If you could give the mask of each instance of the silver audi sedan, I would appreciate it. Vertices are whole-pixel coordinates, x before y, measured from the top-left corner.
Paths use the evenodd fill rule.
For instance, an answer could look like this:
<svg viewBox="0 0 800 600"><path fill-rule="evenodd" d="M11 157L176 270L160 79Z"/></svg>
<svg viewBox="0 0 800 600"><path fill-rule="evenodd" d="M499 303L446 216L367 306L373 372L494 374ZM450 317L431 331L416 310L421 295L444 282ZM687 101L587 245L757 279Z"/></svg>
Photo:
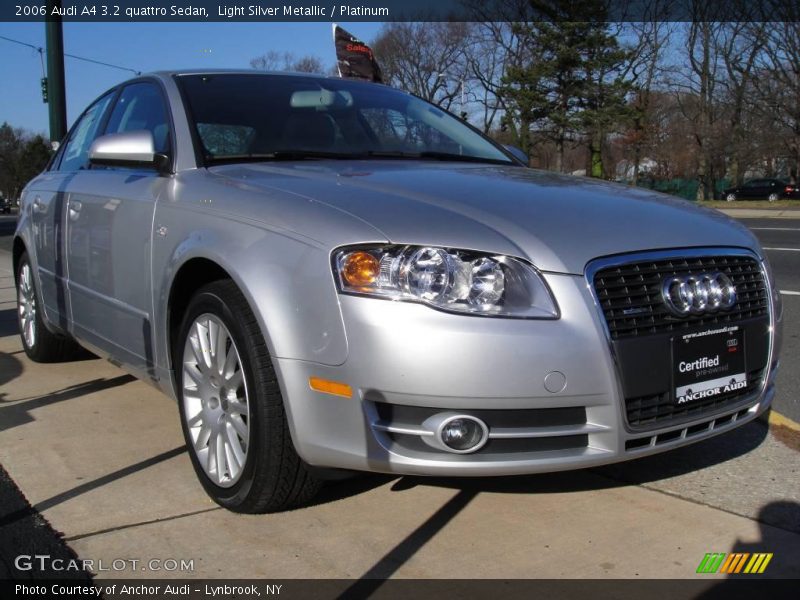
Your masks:
<svg viewBox="0 0 800 600"><path fill-rule="evenodd" d="M66 360L81 345L122 366L176 400L194 468L207 493L220 505L239 512L276 511L306 502L338 470L449 476L509 475L582 468L640 457L702 440L752 420L771 406L780 342L781 304L765 254L751 233L724 215L649 191L529 169L510 151L448 113L407 93L371 83L303 75L203 71L155 73L123 83L101 96L80 116L48 167L25 188L13 249L22 341L27 355L35 361Z"/></svg>

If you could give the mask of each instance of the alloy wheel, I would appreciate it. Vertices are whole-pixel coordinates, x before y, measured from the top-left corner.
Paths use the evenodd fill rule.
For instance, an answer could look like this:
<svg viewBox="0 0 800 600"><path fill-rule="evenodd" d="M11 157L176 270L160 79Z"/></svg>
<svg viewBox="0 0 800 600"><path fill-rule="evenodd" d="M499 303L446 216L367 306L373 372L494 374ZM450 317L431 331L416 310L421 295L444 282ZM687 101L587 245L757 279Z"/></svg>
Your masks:
<svg viewBox="0 0 800 600"><path fill-rule="evenodd" d="M37 307L31 268L28 262L24 263L20 272L20 280L18 288L18 309L20 329L23 335L26 344L29 348L33 348L36 343L37 334L36 329L36 315Z"/></svg>
<svg viewBox="0 0 800 600"><path fill-rule="evenodd" d="M240 478L246 462L250 435L250 404L240 356L228 329L216 315L206 313L197 317L192 324L184 344L183 363L182 398L186 428L199 463L212 482L221 487L231 487Z"/></svg>

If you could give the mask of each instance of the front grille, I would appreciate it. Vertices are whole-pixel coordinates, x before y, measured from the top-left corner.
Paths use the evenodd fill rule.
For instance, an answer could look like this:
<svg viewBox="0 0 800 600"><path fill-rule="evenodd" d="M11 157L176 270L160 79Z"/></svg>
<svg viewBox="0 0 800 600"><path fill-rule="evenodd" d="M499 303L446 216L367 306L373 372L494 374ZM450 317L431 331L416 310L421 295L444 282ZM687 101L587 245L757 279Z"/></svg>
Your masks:
<svg viewBox="0 0 800 600"><path fill-rule="evenodd" d="M766 369L747 372L747 387L734 393L729 393L723 396L703 399L683 405L674 404L671 392L639 397L625 398L625 406L628 425L633 429L648 429L665 426L678 422L684 422L710 414L717 413L732 407L745 400L758 390L762 382Z"/></svg>
<svg viewBox="0 0 800 600"><path fill-rule="evenodd" d="M595 272L593 284L611 336L614 340L686 329L691 327L734 322L768 315L768 298L766 284L759 264L755 259L745 256L707 256L709 257L679 258L639 261L623 265L607 267ZM695 274L715 271L721 271L730 277L736 288L737 300L732 309L713 314L678 317L669 312L661 296L662 283L667 276Z"/></svg>

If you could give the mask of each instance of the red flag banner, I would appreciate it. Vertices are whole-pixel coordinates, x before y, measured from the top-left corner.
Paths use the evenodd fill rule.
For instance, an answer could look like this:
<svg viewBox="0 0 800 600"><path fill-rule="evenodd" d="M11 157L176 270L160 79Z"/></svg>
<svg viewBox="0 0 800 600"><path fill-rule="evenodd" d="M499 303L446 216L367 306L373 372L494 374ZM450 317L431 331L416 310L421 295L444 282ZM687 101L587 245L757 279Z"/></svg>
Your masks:
<svg viewBox="0 0 800 600"><path fill-rule="evenodd" d="M369 81L381 83L382 79L381 71L371 48L363 42L334 23L333 31L337 60L337 65L340 76L346 78L364 79Z"/></svg>

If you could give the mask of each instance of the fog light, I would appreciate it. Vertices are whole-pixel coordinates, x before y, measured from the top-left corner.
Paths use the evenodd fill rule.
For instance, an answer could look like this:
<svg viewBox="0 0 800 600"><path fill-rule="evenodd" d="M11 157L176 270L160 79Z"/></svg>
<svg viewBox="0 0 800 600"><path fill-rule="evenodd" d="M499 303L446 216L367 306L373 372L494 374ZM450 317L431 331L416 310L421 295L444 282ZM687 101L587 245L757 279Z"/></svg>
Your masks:
<svg viewBox="0 0 800 600"><path fill-rule="evenodd" d="M443 444L450 450L461 453L474 452L484 445L488 436L488 429L485 424L481 421L472 417L464 416L456 416L446 421L441 425L440 432L440 438Z"/></svg>

